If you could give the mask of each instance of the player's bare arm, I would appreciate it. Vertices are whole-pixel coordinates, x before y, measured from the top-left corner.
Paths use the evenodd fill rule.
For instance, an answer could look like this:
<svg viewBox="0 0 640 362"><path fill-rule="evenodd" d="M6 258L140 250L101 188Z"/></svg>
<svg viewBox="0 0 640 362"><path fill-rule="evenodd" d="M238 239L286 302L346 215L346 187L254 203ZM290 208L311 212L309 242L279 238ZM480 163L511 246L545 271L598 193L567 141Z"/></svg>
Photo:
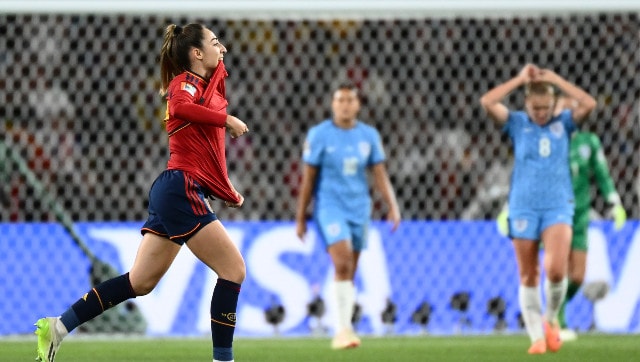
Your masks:
<svg viewBox="0 0 640 362"><path fill-rule="evenodd" d="M303 170L301 185L296 213L296 235L303 241L307 230L306 217L306 211L311 199L313 189L317 175L317 168L308 164L305 164Z"/></svg>
<svg viewBox="0 0 640 362"><path fill-rule="evenodd" d="M585 119L596 106L597 102L593 97L577 86L571 83L550 69L541 69L538 77L539 81L549 82L559 88L566 96L572 100L572 108L571 106L574 121L577 123Z"/></svg>
<svg viewBox="0 0 640 362"><path fill-rule="evenodd" d="M529 82L538 80L537 74L539 73L539 68L532 64L526 64L521 70L518 75L490 90L481 97L480 102L484 110L486 111L490 118L500 125L504 124L507 120L509 111L507 107L502 103L503 99L514 90L521 86L522 86Z"/></svg>
<svg viewBox="0 0 640 362"><path fill-rule="evenodd" d="M374 183L377 189L381 194L388 207L387 220L392 223L392 230L395 231L398 227L401 221L401 217L394 190L390 182L384 163L378 163L372 167L372 171L374 179Z"/></svg>

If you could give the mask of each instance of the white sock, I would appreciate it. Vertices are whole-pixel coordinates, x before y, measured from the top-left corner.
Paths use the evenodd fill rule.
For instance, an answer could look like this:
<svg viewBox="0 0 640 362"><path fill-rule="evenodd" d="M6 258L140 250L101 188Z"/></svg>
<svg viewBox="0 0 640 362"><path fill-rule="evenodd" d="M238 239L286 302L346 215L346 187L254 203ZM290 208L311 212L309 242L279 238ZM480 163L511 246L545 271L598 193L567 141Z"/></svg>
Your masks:
<svg viewBox="0 0 640 362"><path fill-rule="evenodd" d="M345 329L352 329L351 319L353 314L355 299L355 290L353 282L349 280L343 280L341 281L335 281L335 294L336 308L337 326L336 333Z"/></svg>
<svg viewBox="0 0 640 362"><path fill-rule="evenodd" d="M55 328L58 335L60 339L62 339L67 336L69 332L68 331L66 327L62 322L60 319L60 317L59 317L57 318L56 319Z"/></svg>
<svg viewBox="0 0 640 362"><path fill-rule="evenodd" d="M532 342L534 342L540 339L544 338L543 326L542 324L541 297L538 287L529 287L521 285L520 284L518 292L519 305L520 307L522 317L524 321L527 332Z"/></svg>
<svg viewBox="0 0 640 362"><path fill-rule="evenodd" d="M563 278L559 283L553 283L545 277L544 285L546 304L545 317L547 321L553 322L557 322L559 310L566 295L567 286L568 282L567 278Z"/></svg>

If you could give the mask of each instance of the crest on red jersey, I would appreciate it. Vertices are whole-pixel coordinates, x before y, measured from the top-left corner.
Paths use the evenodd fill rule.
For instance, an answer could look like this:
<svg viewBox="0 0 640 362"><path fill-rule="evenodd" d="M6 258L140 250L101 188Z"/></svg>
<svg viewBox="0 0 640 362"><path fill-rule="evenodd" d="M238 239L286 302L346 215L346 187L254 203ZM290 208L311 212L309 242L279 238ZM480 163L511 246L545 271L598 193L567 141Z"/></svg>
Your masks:
<svg viewBox="0 0 640 362"><path fill-rule="evenodd" d="M181 86L180 89L183 90L187 91L191 96L194 96L196 91L196 87L192 84L187 82L181 82Z"/></svg>

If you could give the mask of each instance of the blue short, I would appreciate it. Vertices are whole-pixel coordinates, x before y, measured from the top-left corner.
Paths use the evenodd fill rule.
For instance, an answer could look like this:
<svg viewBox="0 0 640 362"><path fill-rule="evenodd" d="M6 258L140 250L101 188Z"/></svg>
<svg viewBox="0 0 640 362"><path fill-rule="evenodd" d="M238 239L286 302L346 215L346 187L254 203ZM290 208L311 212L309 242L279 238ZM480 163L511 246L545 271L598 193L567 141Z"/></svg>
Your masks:
<svg viewBox="0 0 640 362"><path fill-rule="evenodd" d="M349 221L347 217L340 211L336 210L316 210L314 217L315 222L322 240L327 248L339 241L345 240L350 241L353 251L361 251L367 248L367 240L369 221L357 222Z"/></svg>
<svg viewBox="0 0 640 362"><path fill-rule="evenodd" d="M565 224L571 226L573 225L574 208L572 207L562 207L542 210L522 209L509 209L509 234L511 238L516 238L540 241L542 232L549 227L556 224Z"/></svg>
<svg viewBox="0 0 640 362"><path fill-rule="evenodd" d="M197 182L187 174L179 170L164 170L156 179L152 185L149 194L148 218L141 230L142 235L149 232L168 238L179 245L183 244L201 228L217 219L206 197L205 192Z"/></svg>

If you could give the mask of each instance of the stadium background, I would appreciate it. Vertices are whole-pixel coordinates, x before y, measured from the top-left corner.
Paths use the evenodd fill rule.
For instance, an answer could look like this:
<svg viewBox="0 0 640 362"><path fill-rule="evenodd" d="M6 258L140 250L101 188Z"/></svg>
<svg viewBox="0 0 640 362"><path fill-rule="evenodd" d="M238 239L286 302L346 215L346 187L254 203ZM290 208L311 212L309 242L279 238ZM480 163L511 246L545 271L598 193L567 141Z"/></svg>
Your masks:
<svg viewBox="0 0 640 362"><path fill-rule="evenodd" d="M447 12L428 14L423 7L395 17L391 11L369 17L358 12L339 15L339 8L323 18L294 12L244 13L226 16L211 10L191 14L143 11L122 12L96 11L46 12L38 9L0 13L0 133L3 142L22 157L78 223L137 222L146 218L146 194L151 181L164 168L168 154L162 122L164 103L158 93L159 84L156 60L166 23L203 22L216 32L227 47L229 112L250 124L251 134L228 143L229 176L248 201L241 210L220 209L221 219L255 224L293 220L300 172L299 158L304 135L308 127L329 116L329 94L335 85L348 79L359 85L364 97L361 118L380 129L389 159L387 165L405 220L436 224L468 220L461 230L494 218L505 199L510 167L509 144L479 108L478 97L493 85L514 75L526 61L552 68L596 96L599 107L584 125L600 135L625 208L632 219L638 219L638 178L640 59L638 11L566 10L540 9L523 13L491 13L491 8L480 14ZM53 215L12 163L3 156L0 219L7 226L55 221ZM40 238L45 236L5 233L3 248ZM23 260L5 259L6 273L14 273ZM594 211L605 214L603 199L594 202ZM373 218L380 219L384 212L378 199ZM62 264L69 255L52 253L50 257ZM520 94L508 99L513 108L522 103ZM0 279L0 288L12 289L7 277ZM454 256L452 262L468 268L464 260ZM393 249L393 253L411 253L410 243L405 250ZM621 245L629 248L631 231ZM442 237L456 239L457 230Z"/></svg>

